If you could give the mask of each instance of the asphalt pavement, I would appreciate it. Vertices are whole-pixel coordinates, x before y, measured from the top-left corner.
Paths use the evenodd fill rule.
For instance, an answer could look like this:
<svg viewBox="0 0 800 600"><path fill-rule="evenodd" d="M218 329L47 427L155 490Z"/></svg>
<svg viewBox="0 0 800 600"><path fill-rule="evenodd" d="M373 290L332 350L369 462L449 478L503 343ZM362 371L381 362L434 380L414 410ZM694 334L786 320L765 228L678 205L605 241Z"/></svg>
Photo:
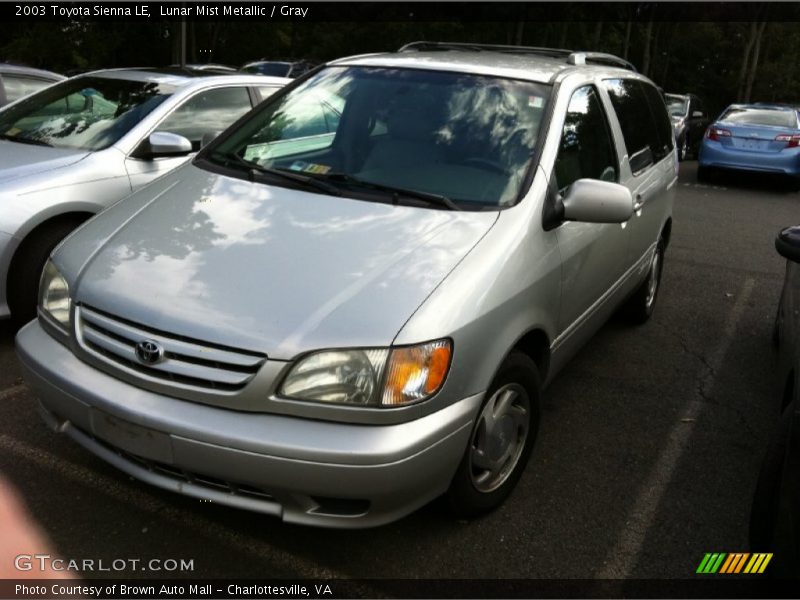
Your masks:
<svg viewBox="0 0 800 600"><path fill-rule="evenodd" d="M749 508L761 458L778 413L771 331L785 265L774 249L773 238L782 227L800 223L800 195L771 180L722 177L709 186L696 184L696 162L682 163L674 211L674 226L655 314L645 326L633 327L613 318L584 348L546 391L539 439L521 483L505 505L487 517L470 522L452 519L435 502L401 521L378 529L355 531L324 530L285 524L272 517L209 504L153 488L110 467L65 437L50 432L37 416L34 397L24 383L13 349L13 332L8 322L0 323L0 470L20 488L32 511L64 557L80 559L192 559L192 572L156 572L133 569L96 576L168 577L429 578L690 578L706 552L746 550Z"/></svg>

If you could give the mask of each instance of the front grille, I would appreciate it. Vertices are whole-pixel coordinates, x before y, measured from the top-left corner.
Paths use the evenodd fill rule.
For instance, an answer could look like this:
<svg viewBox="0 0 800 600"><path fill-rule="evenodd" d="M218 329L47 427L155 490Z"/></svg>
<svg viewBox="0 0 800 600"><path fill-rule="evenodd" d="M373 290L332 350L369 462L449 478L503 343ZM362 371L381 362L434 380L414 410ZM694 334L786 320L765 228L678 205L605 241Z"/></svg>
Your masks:
<svg viewBox="0 0 800 600"><path fill-rule="evenodd" d="M198 487L229 493L235 495L244 496L265 501L274 501L274 497L262 489L246 484L233 482L189 471L184 470L176 466L145 458L128 452L106 442L80 429L79 431L97 444L112 452L125 460L151 472L174 480L188 483Z"/></svg>
<svg viewBox="0 0 800 600"><path fill-rule="evenodd" d="M211 390L230 391L241 389L253 378L266 359L265 355L231 349L157 331L83 305L77 311L78 340L83 347L111 362L152 378ZM155 364L144 364L136 356L136 345L145 339L157 342L164 350L162 361Z"/></svg>

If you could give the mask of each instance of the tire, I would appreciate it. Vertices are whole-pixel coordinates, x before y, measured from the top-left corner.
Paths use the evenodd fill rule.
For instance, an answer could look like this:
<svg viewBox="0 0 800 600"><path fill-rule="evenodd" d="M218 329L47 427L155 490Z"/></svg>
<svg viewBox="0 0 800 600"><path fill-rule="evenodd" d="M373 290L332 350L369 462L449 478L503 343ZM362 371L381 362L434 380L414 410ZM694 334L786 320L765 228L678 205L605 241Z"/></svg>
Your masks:
<svg viewBox="0 0 800 600"><path fill-rule="evenodd" d="M488 391L472 430L467 448L446 494L447 499L452 513L460 517L475 517L492 511L504 502L516 485L528 461L537 435L540 417L540 402L541 384L538 370L535 363L526 355L519 352L512 352L501 365Z"/></svg>
<svg viewBox="0 0 800 600"><path fill-rule="evenodd" d="M680 162L682 162L688 159L690 155L690 150L687 138L685 134L679 142L678 147L678 158Z"/></svg>
<svg viewBox="0 0 800 600"><path fill-rule="evenodd" d="M660 283L663 270L665 247L662 237L657 244L656 249L652 256L649 270L645 279L623 307L622 312L629 322L636 324L643 324L650 318L654 310L660 287Z"/></svg>
<svg viewBox="0 0 800 600"><path fill-rule="evenodd" d="M83 220L71 219L66 219L44 225L30 234L21 244L13 258L9 270L7 290L7 298L12 320L15 325L21 325L35 318L36 314L39 282L44 265L54 247L80 224Z"/></svg>
<svg viewBox="0 0 800 600"><path fill-rule="evenodd" d="M786 451L791 423L792 411L791 403L784 411L777 430L771 441L763 459L752 501L749 528L750 551L766 552L772 549L774 540L774 533L779 505L779 499L784 458Z"/></svg>

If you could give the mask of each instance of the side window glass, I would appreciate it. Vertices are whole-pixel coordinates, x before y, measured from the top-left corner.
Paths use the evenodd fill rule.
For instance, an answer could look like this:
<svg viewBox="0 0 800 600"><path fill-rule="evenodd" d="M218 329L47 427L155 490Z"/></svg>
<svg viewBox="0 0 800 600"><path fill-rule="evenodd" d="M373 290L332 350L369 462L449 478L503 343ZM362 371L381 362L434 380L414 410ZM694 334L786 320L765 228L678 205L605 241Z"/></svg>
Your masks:
<svg viewBox="0 0 800 600"><path fill-rule="evenodd" d="M596 90L593 86L586 86L575 91L570 100L561 137L559 150L555 165L555 173L558 189L563 190L582 177L614 182L618 179L617 159L606 117Z"/></svg>
<svg viewBox="0 0 800 600"><path fill-rule="evenodd" d="M605 85L621 127L628 154L632 172L637 173L643 171L652 164L666 157L674 148L674 135L663 97L654 86L637 80L627 79L605 80Z"/></svg>
<svg viewBox="0 0 800 600"><path fill-rule="evenodd" d="M212 89L199 93L180 106L164 119L158 127L158 131L169 132L184 136L192 142L193 149L199 150L204 135L217 133L226 128L236 120L252 108L248 91L246 87L229 87Z"/></svg>
<svg viewBox="0 0 800 600"><path fill-rule="evenodd" d="M674 134L673 130L663 97L653 85L638 81L637 83L643 91L649 106L654 124L653 131L656 135L656 139L651 142L651 148L655 160L658 161L670 154L674 147Z"/></svg>
<svg viewBox="0 0 800 600"><path fill-rule="evenodd" d="M614 79L604 81L621 128L632 171L636 173L641 172L654 162L655 158L653 147L659 145L658 136L654 130L653 118L643 93L634 80Z"/></svg>
<svg viewBox="0 0 800 600"><path fill-rule="evenodd" d="M276 92L279 88L275 86L260 86L256 88L261 101L265 100L267 98Z"/></svg>

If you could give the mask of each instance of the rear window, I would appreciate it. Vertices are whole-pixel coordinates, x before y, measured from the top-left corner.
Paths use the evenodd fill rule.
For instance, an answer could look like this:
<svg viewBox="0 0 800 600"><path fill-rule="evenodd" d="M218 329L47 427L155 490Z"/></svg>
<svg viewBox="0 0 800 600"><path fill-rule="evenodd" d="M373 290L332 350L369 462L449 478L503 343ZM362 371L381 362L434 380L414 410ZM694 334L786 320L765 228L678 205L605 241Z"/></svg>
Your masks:
<svg viewBox="0 0 800 600"><path fill-rule="evenodd" d="M798 129L797 118L793 111L783 110L745 108L729 108L722 116L719 120L732 123L779 127L791 128Z"/></svg>

